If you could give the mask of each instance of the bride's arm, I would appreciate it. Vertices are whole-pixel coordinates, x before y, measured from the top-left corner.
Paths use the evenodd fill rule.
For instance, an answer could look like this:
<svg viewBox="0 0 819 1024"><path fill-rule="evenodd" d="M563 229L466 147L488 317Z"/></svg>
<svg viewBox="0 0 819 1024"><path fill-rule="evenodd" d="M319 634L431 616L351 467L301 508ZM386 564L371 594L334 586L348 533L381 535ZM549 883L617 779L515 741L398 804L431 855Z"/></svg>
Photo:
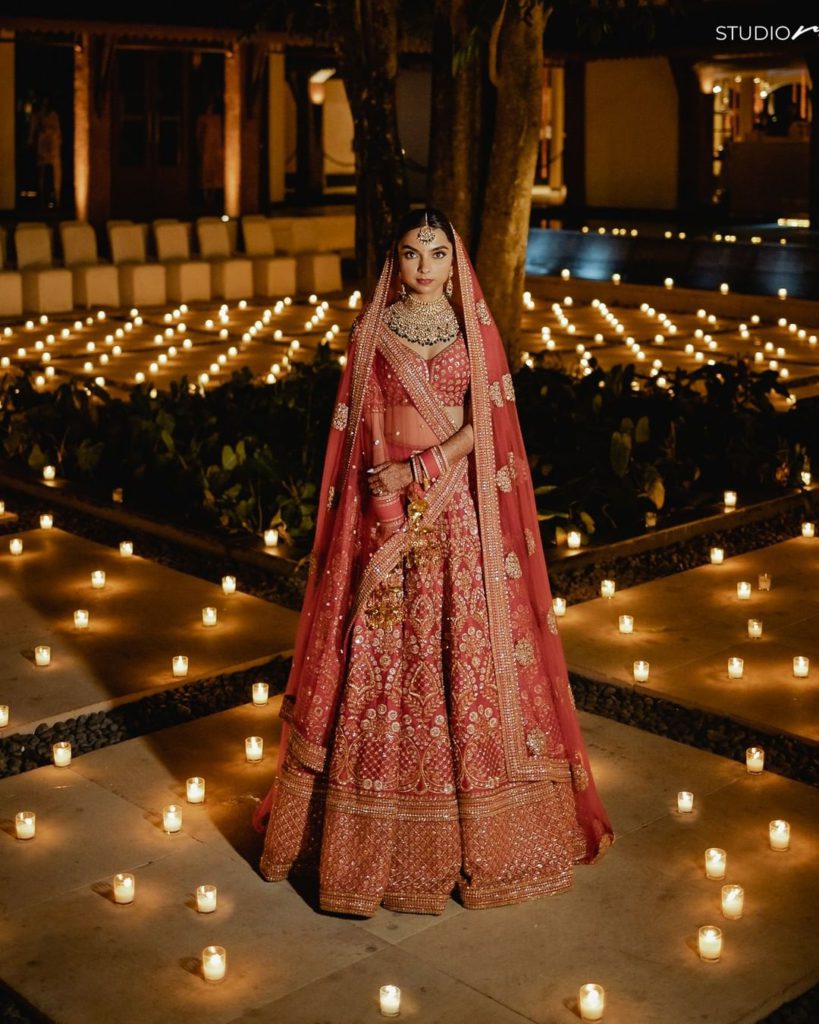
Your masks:
<svg viewBox="0 0 819 1024"><path fill-rule="evenodd" d="M474 444L474 436L472 424L472 413L471 400L466 398L464 408L464 425L449 438L441 443L440 447L448 461L450 465L473 450Z"/></svg>

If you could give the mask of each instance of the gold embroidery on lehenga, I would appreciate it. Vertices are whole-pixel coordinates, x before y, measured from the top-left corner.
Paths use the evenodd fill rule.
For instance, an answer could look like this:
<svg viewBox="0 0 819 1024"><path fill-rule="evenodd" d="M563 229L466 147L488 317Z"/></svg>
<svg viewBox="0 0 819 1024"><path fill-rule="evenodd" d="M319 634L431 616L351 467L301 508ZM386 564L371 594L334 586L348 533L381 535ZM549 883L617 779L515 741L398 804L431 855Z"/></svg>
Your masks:
<svg viewBox="0 0 819 1024"><path fill-rule="evenodd" d="M489 389L490 397L493 403L497 407L502 407L503 403L503 398L501 392L500 381L494 381L490 384Z"/></svg>
<svg viewBox="0 0 819 1024"><path fill-rule="evenodd" d="M475 302L475 310L479 321L483 324L488 325L492 323L492 319L485 300L482 298Z"/></svg>
<svg viewBox="0 0 819 1024"><path fill-rule="evenodd" d="M335 407L332 419L332 427L340 430L344 429L348 421L349 408L347 404L343 403L337 403Z"/></svg>
<svg viewBox="0 0 819 1024"><path fill-rule="evenodd" d="M527 551L529 555L534 554L536 548L534 536L531 530L528 527L524 528L524 533Z"/></svg>
<svg viewBox="0 0 819 1024"><path fill-rule="evenodd" d="M507 575L513 579L517 579L521 577L522 573L520 562L516 553L514 551L507 553L505 559L505 567Z"/></svg>
<svg viewBox="0 0 819 1024"><path fill-rule="evenodd" d="M511 373L505 373L501 378L504 394L507 400L511 402L515 401L515 396L512 377Z"/></svg>
<svg viewBox="0 0 819 1024"><path fill-rule="evenodd" d="M588 774L578 755L575 761L571 763L570 767L572 778L572 785L576 792L584 792L588 787L589 783Z"/></svg>
<svg viewBox="0 0 819 1024"><path fill-rule="evenodd" d="M328 489L327 498L327 509L331 511L334 505L336 490L334 485L330 485Z"/></svg>
<svg viewBox="0 0 819 1024"><path fill-rule="evenodd" d="M527 666L533 663L535 659L534 655L534 651L531 639L528 637L524 637L515 642L514 649L515 659L521 666Z"/></svg>
<svg viewBox="0 0 819 1024"><path fill-rule="evenodd" d="M507 493L511 491L512 487L509 470L508 466L504 465L496 472L496 482L499 489L504 492Z"/></svg>
<svg viewBox="0 0 819 1024"><path fill-rule="evenodd" d="M509 472L511 479L515 479L517 474L515 462L515 456L513 451L509 451L507 460L508 462Z"/></svg>
<svg viewBox="0 0 819 1024"><path fill-rule="evenodd" d="M534 728L527 733L526 742L527 748L533 756L540 756L545 753L547 746L547 741L544 731L538 728Z"/></svg>
<svg viewBox="0 0 819 1024"><path fill-rule="evenodd" d="M547 614L547 625L550 632L554 635L558 635L558 628L554 609L550 607Z"/></svg>

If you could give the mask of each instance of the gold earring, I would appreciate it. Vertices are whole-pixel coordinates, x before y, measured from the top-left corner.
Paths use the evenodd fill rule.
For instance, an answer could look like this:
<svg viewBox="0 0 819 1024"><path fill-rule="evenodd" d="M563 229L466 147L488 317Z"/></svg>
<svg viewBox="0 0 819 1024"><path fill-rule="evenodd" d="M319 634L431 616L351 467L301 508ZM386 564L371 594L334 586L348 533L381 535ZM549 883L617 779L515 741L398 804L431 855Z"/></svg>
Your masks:
<svg viewBox="0 0 819 1024"><path fill-rule="evenodd" d="M453 293L453 273L451 268L450 271L447 283L445 287L445 293L447 298L451 298Z"/></svg>
<svg viewBox="0 0 819 1024"><path fill-rule="evenodd" d="M402 280L399 291L399 294L402 299L406 297L407 293L405 285Z"/></svg>

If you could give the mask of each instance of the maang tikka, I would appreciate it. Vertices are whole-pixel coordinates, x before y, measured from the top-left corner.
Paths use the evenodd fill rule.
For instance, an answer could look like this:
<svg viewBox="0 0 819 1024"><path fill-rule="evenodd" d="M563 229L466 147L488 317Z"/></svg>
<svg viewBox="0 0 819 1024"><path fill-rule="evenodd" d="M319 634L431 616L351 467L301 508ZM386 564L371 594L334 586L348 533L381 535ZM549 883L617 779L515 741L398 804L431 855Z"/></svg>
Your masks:
<svg viewBox="0 0 819 1024"><path fill-rule="evenodd" d="M425 209L424 216L424 225L419 227L417 234L418 239L424 246L430 246L434 242L435 234L435 229L429 225L427 212Z"/></svg>

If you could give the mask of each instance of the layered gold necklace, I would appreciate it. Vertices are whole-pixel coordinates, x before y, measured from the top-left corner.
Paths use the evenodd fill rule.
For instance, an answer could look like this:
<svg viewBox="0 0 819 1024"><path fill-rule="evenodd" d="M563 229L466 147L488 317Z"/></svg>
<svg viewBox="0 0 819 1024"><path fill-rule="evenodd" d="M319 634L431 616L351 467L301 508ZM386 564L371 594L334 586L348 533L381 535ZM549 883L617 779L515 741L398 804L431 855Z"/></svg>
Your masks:
<svg viewBox="0 0 819 1024"><path fill-rule="evenodd" d="M440 343L453 341L458 335L460 328L456 315L445 294L438 299L431 302L419 301L408 294L388 307L385 314L385 321L393 332L410 343L422 346L432 346Z"/></svg>

